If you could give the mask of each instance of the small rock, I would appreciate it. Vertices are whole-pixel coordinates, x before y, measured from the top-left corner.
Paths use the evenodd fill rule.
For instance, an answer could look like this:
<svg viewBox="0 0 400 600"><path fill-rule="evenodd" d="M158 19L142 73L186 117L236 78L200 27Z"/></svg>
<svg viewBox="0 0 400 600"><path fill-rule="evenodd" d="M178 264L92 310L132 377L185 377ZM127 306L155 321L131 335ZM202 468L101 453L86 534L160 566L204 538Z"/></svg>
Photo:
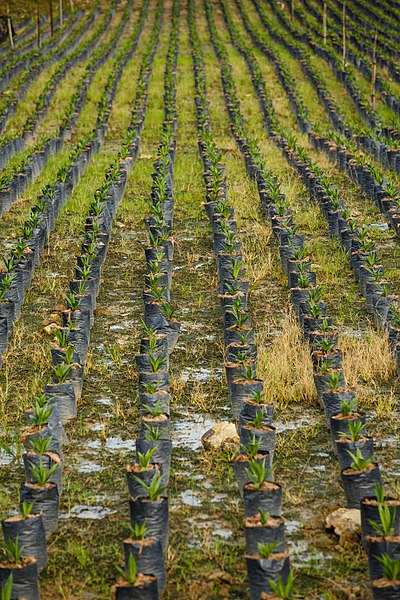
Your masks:
<svg viewBox="0 0 400 600"><path fill-rule="evenodd" d="M327 529L333 529L336 535L340 536L351 536L354 534L359 534L361 531L361 517L359 509L353 509L339 508L326 517L325 525Z"/></svg>
<svg viewBox="0 0 400 600"><path fill-rule="evenodd" d="M201 440L203 445L206 450L212 450L221 448L227 445L230 446L239 444L240 440L235 425L232 423L224 421L215 425L202 436Z"/></svg>

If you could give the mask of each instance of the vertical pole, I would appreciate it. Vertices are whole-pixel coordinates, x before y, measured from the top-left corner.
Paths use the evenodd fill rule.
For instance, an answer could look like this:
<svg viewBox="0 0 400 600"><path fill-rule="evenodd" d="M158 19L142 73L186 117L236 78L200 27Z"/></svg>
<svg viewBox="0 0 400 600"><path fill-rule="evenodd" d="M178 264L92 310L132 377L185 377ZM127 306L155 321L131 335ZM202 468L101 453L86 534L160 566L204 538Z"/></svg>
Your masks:
<svg viewBox="0 0 400 600"><path fill-rule="evenodd" d="M323 41L324 45L326 45L327 37L327 6L325 1L323 4Z"/></svg>
<svg viewBox="0 0 400 600"><path fill-rule="evenodd" d="M55 35L54 34L54 30L53 15L53 9L52 0L49 0L49 8L50 26L51 36Z"/></svg>
<svg viewBox="0 0 400 600"><path fill-rule="evenodd" d="M343 22L343 40L342 45L343 43L343 68L345 67L346 63L346 4L344 0L343 2L343 14L342 18Z"/></svg>
<svg viewBox="0 0 400 600"><path fill-rule="evenodd" d="M64 27L63 26L63 0L59 0L59 13L60 17L59 18L60 28Z"/></svg>
<svg viewBox="0 0 400 600"><path fill-rule="evenodd" d="M371 85L371 100L372 106L375 110L376 96L376 77L377 63L376 59L377 37L377 32L375 31L373 48L372 61Z"/></svg>
<svg viewBox="0 0 400 600"><path fill-rule="evenodd" d="M36 26L37 42L37 46L39 49L40 45L40 21L39 8L39 4L37 0L36 7Z"/></svg>
<svg viewBox="0 0 400 600"><path fill-rule="evenodd" d="M7 24L9 37L11 49L14 50L14 42L13 38L12 25L11 18L9 15L9 5L7 2Z"/></svg>
<svg viewBox="0 0 400 600"><path fill-rule="evenodd" d="M73 0L70 0L70 10L72 13L74 9L73 4Z"/></svg>

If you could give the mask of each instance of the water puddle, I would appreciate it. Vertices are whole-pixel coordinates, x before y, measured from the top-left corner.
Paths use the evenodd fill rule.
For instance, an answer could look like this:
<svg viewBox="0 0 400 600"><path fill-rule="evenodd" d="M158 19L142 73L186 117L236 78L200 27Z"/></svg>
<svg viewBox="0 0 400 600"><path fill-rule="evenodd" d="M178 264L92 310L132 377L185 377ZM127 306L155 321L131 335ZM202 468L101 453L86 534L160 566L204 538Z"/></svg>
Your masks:
<svg viewBox="0 0 400 600"><path fill-rule="evenodd" d="M86 446L91 449L100 449L101 447L101 441L99 440L91 440L93 441L88 441L86 442Z"/></svg>
<svg viewBox="0 0 400 600"><path fill-rule="evenodd" d="M297 532L298 532L300 526L299 522L300 521L287 519L285 517L285 529L286 533L290 536L292 536Z"/></svg>
<svg viewBox="0 0 400 600"><path fill-rule="evenodd" d="M104 424L102 423L94 423L93 425L89 426L89 429L96 432L97 431L102 431L104 428Z"/></svg>
<svg viewBox="0 0 400 600"><path fill-rule="evenodd" d="M231 537L232 537L233 533L231 530L220 528L214 529L213 536L222 537L220 538L227 539Z"/></svg>
<svg viewBox="0 0 400 600"><path fill-rule="evenodd" d="M96 400L96 403L106 406L112 406L112 402L110 398L108 397L103 397L105 398L100 398Z"/></svg>
<svg viewBox="0 0 400 600"><path fill-rule="evenodd" d="M14 456L10 453L2 449L0 451L0 466L4 466L8 465L14 460Z"/></svg>
<svg viewBox="0 0 400 600"><path fill-rule="evenodd" d="M180 377L183 382L193 381L202 382L208 381L211 379L220 379L222 375L222 369L215 369L201 368L197 367L195 368L189 368L182 371Z"/></svg>
<svg viewBox="0 0 400 600"><path fill-rule="evenodd" d="M377 229L381 231L387 231L389 228L388 223L384 222L379 222L375 223L370 223L369 226L370 228Z"/></svg>
<svg viewBox="0 0 400 600"><path fill-rule="evenodd" d="M135 450L135 443L132 439L127 440L123 440L123 439L117 436L118 437L113 437L107 438L105 446L107 450L114 452L129 452Z"/></svg>
<svg viewBox="0 0 400 600"><path fill-rule="evenodd" d="M190 506L201 506L202 502L201 498L192 490L186 490L180 493L179 493L178 497L182 502L184 504Z"/></svg>
<svg viewBox="0 0 400 600"><path fill-rule="evenodd" d="M103 470L102 466L92 461L84 461L77 466L77 471L80 473L86 473L84 474L90 473L99 472Z"/></svg>
<svg viewBox="0 0 400 600"><path fill-rule="evenodd" d="M389 446L393 448L397 448L398 444L398 440L397 436L391 435L380 438L375 436L374 440L374 444L376 448L384 448Z"/></svg>
<svg viewBox="0 0 400 600"><path fill-rule="evenodd" d="M75 505L77 506L72 507L69 513L64 513L60 515L59 519L66 519L73 518L88 519L99 520L104 518L116 512L103 506L101 506Z"/></svg>
<svg viewBox="0 0 400 600"><path fill-rule="evenodd" d="M216 422L214 419L198 413L186 413L185 418L175 420L173 432L173 444L179 447L183 447L195 450L202 447L201 438L205 432L209 430Z"/></svg>

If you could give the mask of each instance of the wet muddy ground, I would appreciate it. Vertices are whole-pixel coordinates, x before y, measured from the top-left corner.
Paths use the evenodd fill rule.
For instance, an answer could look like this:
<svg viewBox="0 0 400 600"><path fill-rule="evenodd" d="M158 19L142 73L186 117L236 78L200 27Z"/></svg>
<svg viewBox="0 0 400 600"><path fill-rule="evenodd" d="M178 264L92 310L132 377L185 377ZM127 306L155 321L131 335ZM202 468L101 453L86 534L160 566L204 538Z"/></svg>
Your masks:
<svg viewBox="0 0 400 600"><path fill-rule="evenodd" d="M186 4L182 2L181 49L178 67L178 146L175 177L176 215L174 226L175 250L172 295L183 330L171 359L172 395L171 409L173 453L170 487L170 542L167 552L168 580L165 599L206 600L249 598L245 571L242 503L230 464L232 451L204 452L200 437L218 421L232 420L223 373L222 315L217 294L217 280L210 227L202 205L204 198L202 170L196 143L193 76L186 20ZM145 228L142 220L148 212L152 166L161 130L162 112L161 85L169 27L167 18L150 85L149 107L142 138L141 153L117 216L103 273L78 419L66 428L69 438L59 527L49 542L50 564L41 578L43 599L106 599L115 576L115 564L122 564L122 541L128 532L129 508L124 466L133 461L139 413L134 359L142 332ZM277 401L276 417L277 439L275 478L284 488L283 511L299 595L316 600L369 598L366 558L356 540L341 540L324 529L323 519L334 509L345 504L329 434L312 388L312 366L289 309L288 294L270 233L259 214L255 186L249 180L229 132L215 58L209 41L204 14L198 15L199 32L204 42L214 130L227 167L228 195L236 211L245 244L253 314L267 387ZM43 331L43 320L59 306L82 224L75 224L61 245L51 247L35 277L17 332L25 341L15 340L2 373L1 409L8 425L6 433L16 460L4 449L0 449L1 503L2 514L15 508L19 484L23 479L17 430L10 422L47 379L49 371L47 355L52 340ZM321 261L321 274L326 269L330 304L339 321L341 338L347 350L348 371L369 410L368 431L376 438L376 457L381 465L387 490L399 494L400 460L398 456L398 386L392 366L361 377L360 348L374 362L369 319L339 249L332 243L327 251L337 258L335 277L329 280L329 269ZM305 231L314 245L315 262L327 255L320 249L328 244L327 230L301 189L297 197L299 215L305 213L304 224L317 223ZM78 193L93 192L110 157L116 150L117 140L111 140L92 168L93 176ZM396 277L400 278L397 266L398 243L391 238L387 251ZM252 99L242 98L250 126L258 128ZM283 165L266 142L264 149L279 166ZM243 67L239 57L231 52L236 71ZM137 68L131 64L129 72L133 80ZM290 331L292 346L284 349ZM117 116L111 124L118 130ZM285 355L285 372L280 368Z"/></svg>

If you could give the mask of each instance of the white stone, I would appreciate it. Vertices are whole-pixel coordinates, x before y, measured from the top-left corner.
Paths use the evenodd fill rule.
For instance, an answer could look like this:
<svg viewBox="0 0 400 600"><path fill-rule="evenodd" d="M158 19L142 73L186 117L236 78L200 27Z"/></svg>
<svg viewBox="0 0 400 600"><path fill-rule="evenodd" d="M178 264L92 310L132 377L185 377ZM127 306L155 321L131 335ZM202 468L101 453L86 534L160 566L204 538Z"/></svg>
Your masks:
<svg viewBox="0 0 400 600"><path fill-rule="evenodd" d="M216 424L202 436L201 440L205 449L210 450L221 448L226 444L231 445L239 444L240 440L235 425L232 423L224 421Z"/></svg>
<svg viewBox="0 0 400 600"><path fill-rule="evenodd" d="M339 536L347 534L361 533L361 514L359 509L353 509L339 508L326 517L326 529L333 529L335 533Z"/></svg>

